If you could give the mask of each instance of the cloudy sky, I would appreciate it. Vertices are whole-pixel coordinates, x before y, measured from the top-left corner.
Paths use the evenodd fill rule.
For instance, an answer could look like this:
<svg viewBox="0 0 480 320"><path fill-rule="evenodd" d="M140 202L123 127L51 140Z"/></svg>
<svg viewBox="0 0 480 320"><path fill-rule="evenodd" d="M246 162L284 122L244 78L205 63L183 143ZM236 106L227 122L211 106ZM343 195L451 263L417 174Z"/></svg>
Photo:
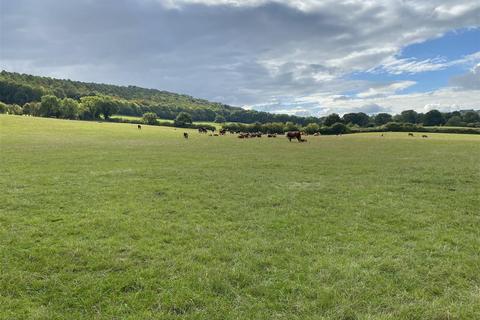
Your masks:
<svg viewBox="0 0 480 320"><path fill-rule="evenodd" d="M333 112L363 111L368 113L395 112L409 108L423 111L435 108L443 110L480 108L480 1L466 0L159 0L0 0L0 69L25 73L78 80L140 86L178 92L242 107L273 112L320 116Z"/></svg>

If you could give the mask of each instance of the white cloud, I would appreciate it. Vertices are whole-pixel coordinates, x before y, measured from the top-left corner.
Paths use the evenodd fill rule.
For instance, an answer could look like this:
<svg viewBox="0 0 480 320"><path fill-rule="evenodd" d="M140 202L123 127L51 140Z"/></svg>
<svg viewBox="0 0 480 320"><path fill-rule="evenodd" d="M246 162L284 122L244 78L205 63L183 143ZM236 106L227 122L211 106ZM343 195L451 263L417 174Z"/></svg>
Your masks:
<svg viewBox="0 0 480 320"><path fill-rule="evenodd" d="M342 100L335 99L335 96L319 95L308 96L298 99L298 103L309 104L312 106L312 110L321 110L315 114L319 116L328 114L332 110L341 114L351 112L365 112L372 113L385 112L398 113L406 109L413 109L420 112L424 112L433 109L438 109L442 111L451 111L461 109L480 109L480 89L476 90L457 90L454 88L444 88L426 93L396 94L381 97L363 98L353 98ZM379 108L367 108L365 107L377 106Z"/></svg>
<svg viewBox="0 0 480 320"><path fill-rule="evenodd" d="M399 81L401 82L396 82L389 84L373 87L369 88L367 91L361 92L356 95L359 98L367 98L384 97L398 92L403 90L416 84L416 81Z"/></svg>
<svg viewBox="0 0 480 320"><path fill-rule="evenodd" d="M457 65L464 65L473 64L480 60L480 51L469 55L467 55L459 59L448 61L447 59L439 57L435 58L420 60L413 58L409 58L399 59L393 56L388 58L379 66L368 71L373 72L378 72L385 71L391 74L412 74L424 72L442 70Z"/></svg>
<svg viewBox="0 0 480 320"><path fill-rule="evenodd" d="M70 78L78 80L138 85L183 93L236 105L256 105L274 100L281 102L280 110L317 113L355 103L356 107L367 105L374 99L387 99L388 95L400 96L399 92L414 83L407 81L387 85L349 79L349 73L367 71L409 74L446 68L454 64L476 64L480 58L480 52L453 62L438 58L422 60L398 58L404 46L440 36L449 30L479 26L480 2L467 0L323 0L271 0L106 0L100 1L16 0L2 2L1 36L0 67L13 71ZM322 106L316 101L302 106L301 110L294 111L302 97L322 97ZM343 92L361 92L353 99L345 96Z"/></svg>
<svg viewBox="0 0 480 320"><path fill-rule="evenodd" d="M457 87L464 90L480 90L480 63L474 67L467 73L463 75L459 76L453 78L451 82L453 86ZM480 101L479 104L480 106Z"/></svg>

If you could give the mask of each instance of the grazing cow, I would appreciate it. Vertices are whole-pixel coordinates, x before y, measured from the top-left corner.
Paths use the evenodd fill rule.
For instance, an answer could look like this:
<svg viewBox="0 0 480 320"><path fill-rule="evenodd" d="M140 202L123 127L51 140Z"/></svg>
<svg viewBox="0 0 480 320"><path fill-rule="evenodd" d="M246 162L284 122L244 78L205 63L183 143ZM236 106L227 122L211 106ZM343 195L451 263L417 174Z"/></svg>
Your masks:
<svg viewBox="0 0 480 320"><path fill-rule="evenodd" d="M320 134L321 133L318 132L314 133L314 136L320 136Z"/></svg>
<svg viewBox="0 0 480 320"><path fill-rule="evenodd" d="M422 135L422 138L428 138L428 136L426 135Z"/></svg>
<svg viewBox="0 0 480 320"><path fill-rule="evenodd" d="M240 133L238 136L238 138L245 139L243 138L248 138L252 137L250 133Z"/></svg>
<svg viewBox="0 0 480 320"><path fill-rule="evenodd" d="M189 136L187 132L184 132L183 135L184 138L187 139L189 138Z"/></svg>
<svg viewBox="0 0 480 320"><path fill-rule="evenodd" d="M227 131L226 129L222 129L219 131L220 135L225 135Z"/></svg>
<svg viewBox="0 0 480 320"><path fill-rule="evenodd" d="M143 127L139 124L138 123L137 127L140 131L142 128Z"/></svg>
<svg viewBox="0 0 480 320"><path fill-rule="evenodd" d="M206 134L207 133L207 129L203 127L199 127L201 128L198 128L198 132L201 133L205 133Z"/></svg>
<svg viewBox="0 0 480 320"><path fill-rule="evenodd" d="M408 133L408 137L409 136L413 137L415 135L412 133Z"/></svg>
<svg viewBox="0 0 480 320"><path fill-rule="evenodd" d="M299 143L300 141L301 143L301 132L297 131L289 131L288 133L287 131L286 137L289 139L290 143L292 139L297 139Z"/></svg>

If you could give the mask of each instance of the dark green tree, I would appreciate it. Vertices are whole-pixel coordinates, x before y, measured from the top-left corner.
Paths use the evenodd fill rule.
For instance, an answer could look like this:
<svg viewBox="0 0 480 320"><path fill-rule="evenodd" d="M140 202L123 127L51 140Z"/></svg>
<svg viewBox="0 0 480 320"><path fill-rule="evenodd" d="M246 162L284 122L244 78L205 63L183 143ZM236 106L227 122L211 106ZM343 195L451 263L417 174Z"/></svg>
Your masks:
<svg viewBox="0 0 480 320"><path fill-rule="evenodd" d="M329 126L330 126L336 123L341 123L342 121L339 115L335 113L328 115L324 120L324 125Z"/></svg>
<svg viewBox="0 0 480 320"><path fill-rule="evenodd" d="M338 122L339 123L334 123L330 128L330 132L333 134L343 134L348 132L348 129L346 125Z"/></svg>
<svg viewBox="0 0 480 320"><path fill-rule="evenodd" d="M98 103L99 97L95 96L85 96L80 99L79 112L79 117L82 119L87 120L91 120L99 118L100 112L98 109L99 101Z"/></svg>
<svg viewBox="0 0 480 320"><path fill-rule="evenodd" d="M42 96L39 111L39 115L46 117L51 117L53 116L58 117L60 114L60 101L56 96L52 95L44 95L46 96Z"/></svg>
<svg viewBox="0 0 480 320"><path fill-rule="evenodd" d="M444 119L442 113L439 111L434 109L426 113L423 118L423 125L428 126L434 126L443 125L444 123Z"/></svg>
<svg viewBox="0 0 480 320"><path fill-rule="evenodd" d="M445 125L448 126L461 126L465 125L465 124L460 116L453 116L449 118Z"/></svg>
<svg viewBox="0 0 480 320"><path fill-rule="evenodd" d="M358 112L360 113L349 113L345 114L342 118L344 123L348 124L349 123L363 127L367 126L370 120L368 115L362 112Z"/></svg>
<svg viewBox="0 0 480 320"><path fill-rule="evenodd" d="M143 113L142 121L146 124L150 125L154 125L158 124L157 115L157 114L152 112L148 112L144 114Z"/></svg>
<svg viewBox="0 0 480 320"><path fill-rule="evenodd" d="M477 112L471 111L467 111L463 116L463 118L464 122L469 123L471 123L480 122L480 116Z"/></svg>
<svg viewBox="0 0 480 320"><path fill-rule="evenodd" d="M98 110L100 114L102 114L105 120L108 120L111 116L117 112L118 112L119 108L117 101L116 102L113 98L106 96L101 96L98 102L97 110Z"/></svg>
<svg viewBox="0 0 480 320"><path fill-rule="evenodd" d="M392 115L391 115L387 113L380 113L375 116L375 124L378 126L380 126L392 121L393 120Z"/></svg>
<svg viewBox="0 0 480 320"><path fill-rule="evenodd" d="M180 127L184 127L189 125L192 124L192 119L191 115L185 112L180 112L177 116L174 121L174 125Z"/></svg>
<svg viewBox="0 0 480 320"><path fill-rule="evenodd" d="M79 112L79 105L77 101L73 99L69 98L66 98L61 101L61 109L62 117L68 119L74 119L78 118Z"/></svg>
<svg viewBox="0 0 480 320"><path fill-rule="evenodd" d="M418 114L416 111L412 110L406 110L401 112L400 117L401 122L409 123L413 123L413 124L418 122Z"/></svg>

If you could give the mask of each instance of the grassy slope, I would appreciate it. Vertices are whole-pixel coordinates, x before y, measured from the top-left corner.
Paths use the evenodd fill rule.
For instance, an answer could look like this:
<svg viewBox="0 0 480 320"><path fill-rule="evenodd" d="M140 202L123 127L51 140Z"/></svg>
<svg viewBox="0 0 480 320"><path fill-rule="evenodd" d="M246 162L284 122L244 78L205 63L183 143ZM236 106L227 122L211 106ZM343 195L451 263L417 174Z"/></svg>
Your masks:
<svg viewBox="0 0 480 320"><path fill-rule="evenodd" d="M309 138L306 144L290 143L283 138L244 140L234 138L201 136L193 131L188 142L180 137L183 130L145 126L140 132L134 125L69 121L0 115L0 265L0 319L7 319L348 319L480 319L480 239L478 235L480 224L480 140L478 136L430 134L428 139L408 138L406 133L387 134L385 138L372 134Z"/></svg>
<svg viewBox="0 0 480 320"><path fill-rule="evenodd" d="M145 100L155 105L172 106L176 106L191 109L210 109L216 111L228 109L240 109L202 99L194 98L187 95L152 89L143 88L135 86L122 86L98 83L93 83L37 76L12 72L2 71L0 74L0 82L3 81L14 83L18 86L29 86L37 89L42 88L45 94L55 94L58 89L69 97L91 95L95 93L109 95L129 100Z"/></svg>

